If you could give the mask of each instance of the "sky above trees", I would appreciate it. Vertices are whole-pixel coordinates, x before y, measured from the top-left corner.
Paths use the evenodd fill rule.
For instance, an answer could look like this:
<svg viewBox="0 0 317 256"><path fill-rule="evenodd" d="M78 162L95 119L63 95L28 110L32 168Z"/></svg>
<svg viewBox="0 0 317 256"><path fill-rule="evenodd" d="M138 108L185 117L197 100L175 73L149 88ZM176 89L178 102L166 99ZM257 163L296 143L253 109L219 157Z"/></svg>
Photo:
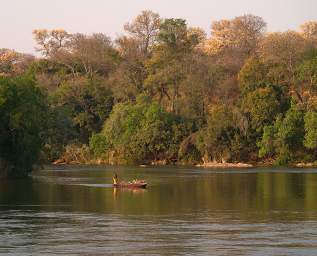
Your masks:
<svg viewBox="0 0 317 256"><path fill-rule="evenodd" d="M185 18L190 26L199 26L209 33L211 22L216 20L233 18L237 16L249 13L263 17L268 24L268 31L284 31L288 29L297 29L299 25L309 20L317 20L317 0L241 0L237 1L231 0L197 0L193 1L173 0L135 0L131 1L123 0L93 0L89 1L85 0L30 0L26 1L20 0L12 0L1 3L0 28L1 37L0 42L0 48L11 48L22 52L35 53L34 49L35 43L32 36L32 30L39 28L63 28L68 31L73 33L77 32L88 33L99 32L104 33L114 38L123 33L123 25L137 15L141 10L149 9L159 13L164 18Z"/></svg>

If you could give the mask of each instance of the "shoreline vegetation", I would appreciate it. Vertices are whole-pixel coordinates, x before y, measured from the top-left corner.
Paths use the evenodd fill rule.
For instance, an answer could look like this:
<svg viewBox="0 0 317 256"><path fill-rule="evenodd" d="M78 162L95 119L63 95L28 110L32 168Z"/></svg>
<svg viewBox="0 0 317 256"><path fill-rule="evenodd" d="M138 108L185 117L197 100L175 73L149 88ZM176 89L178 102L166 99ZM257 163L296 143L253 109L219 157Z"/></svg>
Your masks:
<svg viewBox="0 0 317 256"><path fill-rule="evenodd" d="M267 32L267 25L263 18L250 14L212 22L210 36L199 27L190 27L183 18L161 18L158 13L146 10L124 25L124 34L114 39L102 33L90 34L70 33L62 29L34 29L33 34L36 48L41 57L0 48L0 176L24 177L36 164L51 163L130 165L186 165L217 168L247 168L259 166L283 166L314 167L317 160L317 21L307 21L296 30L288 30L284 32Z"/></svg>
<svg viewBox="0 0 317 256"><path fill-rule="evenodd" d="M196 164L178 164L180 163L172 164L168 163L165 161L158 161L156 162L152 162L148 164L139 164L138 167L159 166L174 166L185 165L194 167L211 168L217 168L221 169L228 168L249 168L270 167L277 167L272 161L270 162L243 163L217 162L208 162ZM110 163L100 159L96 159L83 162L78 160L76 161L67 161L59 159L51 163L53 165L90 165L109 165L116 166L116 164ZM312 162L304 163L300 162L298 163L294 163L288 166L290 167L305 168L313 168L317 167L317 162Z"/></svg>

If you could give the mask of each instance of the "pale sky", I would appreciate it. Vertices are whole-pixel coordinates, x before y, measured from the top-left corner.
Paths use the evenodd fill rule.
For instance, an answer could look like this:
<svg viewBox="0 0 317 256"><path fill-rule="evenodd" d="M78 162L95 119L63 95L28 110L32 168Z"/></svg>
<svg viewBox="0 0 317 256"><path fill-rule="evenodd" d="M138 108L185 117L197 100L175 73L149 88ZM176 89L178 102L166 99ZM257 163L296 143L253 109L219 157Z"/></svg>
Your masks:
<svg viewBox="0 0 317 256"><path fill-rule="evenodd" d="M32 30L38 28L45 28L49 29L58 28L63 28L69 32L73 33L77 32L89 34L95 32L105 33L113 38L123 33L122 27L125 23L130 21L143 10L148 9L157 12L164 18L185 18L190 26L199 26L209 33L211 22L215 20L230 19L245 14L253 14L263 17L268 24L268 31L284 31L288 29L297 29L299 25L309 20L313 20L317 21L317 0L197 0L0 0L0 48L7 48L14 49L21 52L34 53L35 44L32 37Z"/></svg>

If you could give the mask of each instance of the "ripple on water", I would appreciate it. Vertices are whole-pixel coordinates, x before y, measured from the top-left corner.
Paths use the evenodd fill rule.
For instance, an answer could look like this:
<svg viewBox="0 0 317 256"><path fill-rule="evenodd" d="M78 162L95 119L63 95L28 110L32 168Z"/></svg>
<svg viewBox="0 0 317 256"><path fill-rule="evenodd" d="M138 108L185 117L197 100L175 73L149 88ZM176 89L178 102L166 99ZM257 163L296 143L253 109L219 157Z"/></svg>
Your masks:
<svg viewBox="0 0 317 256"><path fill-rule="evenodd" d="M265 223L248 223L242 220L229 221L225 218L207 215L189 215L181 217L172 215L160 216L125 216L113 214L104 214L57 212L45 212L14 210L9 211L0 211L0 254L5 255L12 253L19 255L42 255L46 254L53 255L142 255L211 255L260 255L314 255L317 248L317 221L308 221L288 223L269 222Z"/></svg>
<svg viewBox="0 0 317 256"><path fill-rule="evenodd" d="M315 256L317 249L317 209L316 205L317 193L317 179L316 170L300 170L296 169L278 170L267 169L225 170L187 168L134 168L118 169L119 176L127 180L138 178L146 179L151 186L146 191L116 190L112 189L110 184L114 168L58 167L61 169L39 172L30 180L0 183L0 255L166 255L264 255L275 256L296 255Z"/></svg>

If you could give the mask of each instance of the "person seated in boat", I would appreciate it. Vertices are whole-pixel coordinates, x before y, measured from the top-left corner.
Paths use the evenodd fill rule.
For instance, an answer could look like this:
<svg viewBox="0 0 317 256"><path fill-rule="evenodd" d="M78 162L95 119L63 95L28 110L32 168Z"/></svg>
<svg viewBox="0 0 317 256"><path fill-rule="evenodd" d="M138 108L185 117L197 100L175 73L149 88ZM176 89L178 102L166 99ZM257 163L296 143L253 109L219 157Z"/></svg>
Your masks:
<svg viewBox="0 0 317 256"><path fill-rule="evenodd" d="M115 173L113 177L113 185L118 185L119 183L119 179L116 173Z"/></svg>

